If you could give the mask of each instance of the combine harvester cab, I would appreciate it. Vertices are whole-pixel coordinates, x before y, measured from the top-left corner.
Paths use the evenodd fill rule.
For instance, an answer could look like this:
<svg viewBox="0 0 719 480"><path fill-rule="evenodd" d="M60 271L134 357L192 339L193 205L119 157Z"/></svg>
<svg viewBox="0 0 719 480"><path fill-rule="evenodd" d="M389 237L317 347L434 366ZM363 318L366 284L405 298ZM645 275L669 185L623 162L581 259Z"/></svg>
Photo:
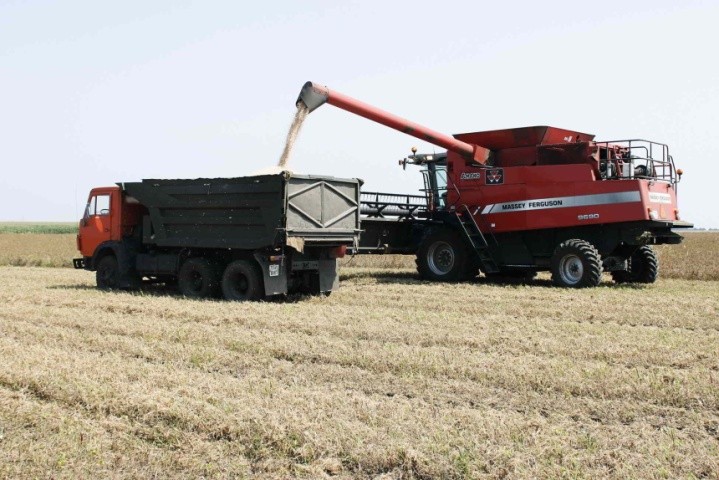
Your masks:
<svg viewBox="0 0 719 480"><path fill-rule="evenodd" d="M280 174L248 177L183 180L147 180L91 190L85 216L80 223L77 247L83 257L74 260L75 267L95 271L98 288L135 288L144 282L175 283L184 296L197 298L224 296L228 300L256 300L269 296L289 293L328 294L338 287L337 259L343 256L348 248L356 248L360 230L359 196L361 180L299 175L284 172Z"/></svg>
<svg viewBox="0 0 719 480"><path fill-rule="evenodd" d="M475 277L480 270L489 278L531 278L539 271L551 271L555 286L584 287L599 285L603 271L609 271L616 282L654 283L658 275L658 261L650 245L681 243L682 237L673 230L693 226L680 219L675 192L682 172L677 169L666 145L644 140L597 142L591 134L544 126L467 133L449 136L427 128L309 81L303 88L297 101L312 111L325 102L447 149L442 154L414 154L400 162L422 166L425 183L424 195L416 196L387 193L363 192L362 211L364 215L359 253L399 253L416 255L420 276L430 280L455 281Z"/></svg>

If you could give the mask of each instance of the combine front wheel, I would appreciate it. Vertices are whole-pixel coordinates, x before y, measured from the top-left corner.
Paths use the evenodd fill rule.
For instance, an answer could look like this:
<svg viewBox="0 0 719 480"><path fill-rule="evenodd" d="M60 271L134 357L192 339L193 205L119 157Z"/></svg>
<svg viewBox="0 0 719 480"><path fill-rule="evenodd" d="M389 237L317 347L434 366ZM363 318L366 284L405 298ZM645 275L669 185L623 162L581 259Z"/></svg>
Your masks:
<svg viewBox="0 0 719 480"><path fill-rule="evenodd" d="M467 269L468 256L466 246L458 233L450 230L440 230L430 235L422 242L417 255L417 268L421 278L438 281L458 281L464 279Z"/></svg>
<svg viewBox="0 0 719 480"><path fill-rule="evenodd" d="M580 288L597 286L601 281L602 265L598 250L588 242L578 239L570 239L560 244L556 249L551 259L552 280L555 285L561 287Z"/></svg>
<svg viewBox="0 0 719 480"><path fill-rule="evenodd" d="M625 283L629 282L646 283L654 283L658 275L658 260L654 251L650 246L645 245L638 248L631 256L629 260L629 270L612 271L612 277L616 283Z"/></svg>

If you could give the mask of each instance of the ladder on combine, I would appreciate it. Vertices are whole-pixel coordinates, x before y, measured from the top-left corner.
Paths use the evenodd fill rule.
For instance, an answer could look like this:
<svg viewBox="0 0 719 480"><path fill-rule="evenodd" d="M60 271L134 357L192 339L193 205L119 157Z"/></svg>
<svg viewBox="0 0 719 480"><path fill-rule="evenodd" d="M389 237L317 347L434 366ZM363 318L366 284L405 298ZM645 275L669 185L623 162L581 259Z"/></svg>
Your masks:
<svg viewBox="0 0 719 480"><path fill-rule="evenodd" d="M463 204L454 212L461 228L472 247L480 263L482 270L486 273L495 273L499 272L499 268L492 256L489 250L489 246L485 237L482 233L477 224L467 205Z"/></svg>

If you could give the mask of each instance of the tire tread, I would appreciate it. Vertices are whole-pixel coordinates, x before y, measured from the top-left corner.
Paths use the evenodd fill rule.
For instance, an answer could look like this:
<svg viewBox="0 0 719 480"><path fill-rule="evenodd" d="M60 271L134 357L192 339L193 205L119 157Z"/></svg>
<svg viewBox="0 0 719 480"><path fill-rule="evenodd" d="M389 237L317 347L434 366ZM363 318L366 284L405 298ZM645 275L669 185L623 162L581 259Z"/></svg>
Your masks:
<svg viewBox="0 0 719 480"><path fill-rule="evenodd" d="M603 269L600 255L598 251L592 244L585 240L579 239L569 239L559 244L552 257L552 281L555 286L575 288L584 288L597 286L601 281ZM584 274L581 280L573 285L568 285L563 282L558 272L557 262L561 259L563 251L567 253L576 253L580 255L584 258Z"/></svg>

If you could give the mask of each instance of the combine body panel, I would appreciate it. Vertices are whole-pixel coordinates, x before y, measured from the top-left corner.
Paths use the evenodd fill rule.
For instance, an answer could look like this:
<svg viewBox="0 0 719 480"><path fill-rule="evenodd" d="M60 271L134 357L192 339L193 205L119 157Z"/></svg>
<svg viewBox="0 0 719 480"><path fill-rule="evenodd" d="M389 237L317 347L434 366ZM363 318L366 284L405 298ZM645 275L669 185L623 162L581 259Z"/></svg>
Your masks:
<svg viewBox="0 0 719 480"><path fill-rule="evenodd" d="M417 254L419 272L423 277L437 280L457 280L474 276L480 270L490 277L528 277L541 270L550 270L556 285L574 287L592 286L599 283L602 270L611 272L616 281L652 282L656 278L657 260L648 244L680 243L683 238L672 230L693 226L680 220L676 197L679 176L666 145L644 140L595 141L594 135L571 130L541 126L467 133L447 136L308 81L297 100L312 111L325 102L447 149L446 154L419 155L415 153L402 161L424 167L425 188L423 197L375 193L363 195L362 211L365 215L359 253L396 253Z"/></svg>
<svg viewBox="0 0 719 480"><path fill-rule="evenodd" d="M338 286L337 260L348 249L357 246L360 229L359 197L361 180L283 174L250 177L184 180L146 180L92 190L78 237L78 247L83 258L75 259L75 267L97 271L98 286L106 288L130 288L139 286L141 281L177 283L182 293L189 297L223 296L234 300L253 299L297 291L317 294L330 292Z"/></svg>

